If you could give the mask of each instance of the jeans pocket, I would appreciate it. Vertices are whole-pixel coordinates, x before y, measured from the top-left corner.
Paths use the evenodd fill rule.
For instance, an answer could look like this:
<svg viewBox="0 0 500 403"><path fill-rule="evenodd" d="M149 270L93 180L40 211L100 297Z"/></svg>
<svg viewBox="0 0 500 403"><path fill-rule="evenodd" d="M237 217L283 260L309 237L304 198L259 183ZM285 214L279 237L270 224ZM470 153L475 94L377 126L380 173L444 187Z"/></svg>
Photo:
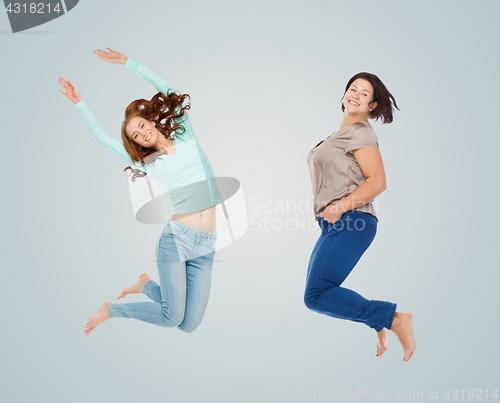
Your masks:
<svg viewBox="0 0 500 403"><path fill-rule="evenodd" d="M177 228L175 227L171 227L171 231L174 237L176 237L176 238L184 234L183 233L183 232Z"/></svg>
<svg viewBox="0 0 500 403"><path fill-rule="evenodd" d="M216 250L216 238L212 238L213 239L210 239L209 243L209 247L214 253Z"/></svg>
<svg viewBox="0 0 500 403"><path fill-rule="evenodd" d="M163 230L161 236L163 238L177 237L177 233L175 228L168 226L166 226Z"/></svg>
<svg viewBox="0 0 500 403"><path fill-rule="evenodd" d="M339 230L343 229L344 225L344 222L341 217L335 223L331 223L324 220L324 224L326 229L326 232L329 232L334 229Z"/></svg>
<svg viewBox="0 0 500 403"><path fill-rule="evenodd" d="M374 239L377 231L377 225L375 224L367 224L369 225L365 225L363 229L358 231L360 234L365 241L370 245Z"/></svg>

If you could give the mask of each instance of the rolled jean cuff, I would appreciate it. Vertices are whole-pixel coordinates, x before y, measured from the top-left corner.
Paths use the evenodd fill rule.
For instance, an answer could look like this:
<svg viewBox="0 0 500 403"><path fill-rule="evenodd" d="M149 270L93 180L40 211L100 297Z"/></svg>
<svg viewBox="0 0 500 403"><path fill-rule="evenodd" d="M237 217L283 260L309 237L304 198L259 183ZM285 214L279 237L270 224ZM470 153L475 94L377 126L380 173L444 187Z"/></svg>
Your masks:
<svg viewBox="0 0 500 403"><path fill-rule="evenodd" d="M383 326L390 330L392 326L392 324L395 314L397 306L397 304L395 303L391 303L392 305L391 314L388 320L387 326Z"/></svg>
<svg viewBox="0 0 500 403"><path fill-rule="evenodd" d="M148 296L150 295L149 290L150 292L149 287L153 284L153 280L150 280L143 286L142 293Z"/></svg>
<svg viewBox="0 0 500 403"><path fill-rule="evenodd" d="M392 326L392 324L396 310L397 304L392 302L375 300L371 300L372 303L376 303L378 306L378 313L369 317L362 319L361 321L366 323L370 327L371 327L378 332L384 328L390 329Z"/></svg>

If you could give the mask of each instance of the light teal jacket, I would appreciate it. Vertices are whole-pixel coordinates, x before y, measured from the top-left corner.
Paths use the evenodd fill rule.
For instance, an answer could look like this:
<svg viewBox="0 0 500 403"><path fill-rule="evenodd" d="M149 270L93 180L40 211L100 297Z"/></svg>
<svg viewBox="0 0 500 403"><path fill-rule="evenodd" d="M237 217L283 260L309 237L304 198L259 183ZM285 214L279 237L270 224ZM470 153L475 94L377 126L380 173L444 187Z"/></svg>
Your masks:
<svg viewBox="0 0 500 403"><path fill-rule="evenodd" d="M137 165L130 157L122 143L109 136L100 126L83 99L76 106L85 123L98 143L127 163L150 174L165 187L171 199L174 209L174 214L186 213L200 211L218 204L222 202L220 190L215 179L210 161L196 138L188 116L185 110L183 117L175 119L184 126L185 132L181 135L177 134L173 137L176 154L158 156L151 164ZM171 87L169 83L146 67L128 57L125 66L147 80L160 92L167 94Z"/></svg>

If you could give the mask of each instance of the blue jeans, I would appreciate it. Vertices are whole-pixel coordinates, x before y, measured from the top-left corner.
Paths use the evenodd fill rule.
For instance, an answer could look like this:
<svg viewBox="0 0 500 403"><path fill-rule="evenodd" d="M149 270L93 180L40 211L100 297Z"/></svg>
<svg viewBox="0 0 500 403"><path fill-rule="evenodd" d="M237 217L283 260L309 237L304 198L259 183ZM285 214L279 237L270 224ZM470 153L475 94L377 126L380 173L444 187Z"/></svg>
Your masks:
<svg viewBox="0 0 500 403"><path fill-rule="evenodd" d="M378 332L384 327L390 330L397 305L390 302L366 299L352 290L341 287L341 285L357 263L376 235L378 219L369 213L356 210L351 210L344 213L335 224L330 224L321 217L317 219L322 232L313 250L308 267L304 300L305 304L310 310L333 317L364 323Z"/></svg>
<svg viewBox="0 0 500 403"><path fill-rule="evenodd" d="M214 259L217 234L193 229L174 220L169 220L163 230L156 247L157 265L159 276L160 285L152 280L145 284L142 292L154 302L111 303L109 307L111 318L131 318L164 327L175 327L185 332L193 332L199 325L204 315L208 301L211 283L212 266Z"/></svg>

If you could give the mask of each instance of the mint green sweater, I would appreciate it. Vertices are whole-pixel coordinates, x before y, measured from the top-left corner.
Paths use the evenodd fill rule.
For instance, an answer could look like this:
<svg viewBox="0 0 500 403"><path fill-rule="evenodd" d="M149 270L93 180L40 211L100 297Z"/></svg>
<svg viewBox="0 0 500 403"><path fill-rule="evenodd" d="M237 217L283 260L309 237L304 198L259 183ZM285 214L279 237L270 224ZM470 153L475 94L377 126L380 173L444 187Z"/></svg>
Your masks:
<svg viewBox="0 0 500 403"><path fill-rule="evenodd" d="M182 135L174 135L175 154L158 156L152 164L137 165L130 157L122 143L111 137L103 130L96 120L83 99L75 105L88 128L98 143L127 163L150 174L165 187L170 196L174 209L174 214L194 212L206 209L222 202L220 190L215 179L210 161L196 138L192 127L186 112L182 118L176 120L184 125L185 131ZM160 92L167 94L170 87L169 83L146 67L129 58L124 66L147 80Z"/></svg>

